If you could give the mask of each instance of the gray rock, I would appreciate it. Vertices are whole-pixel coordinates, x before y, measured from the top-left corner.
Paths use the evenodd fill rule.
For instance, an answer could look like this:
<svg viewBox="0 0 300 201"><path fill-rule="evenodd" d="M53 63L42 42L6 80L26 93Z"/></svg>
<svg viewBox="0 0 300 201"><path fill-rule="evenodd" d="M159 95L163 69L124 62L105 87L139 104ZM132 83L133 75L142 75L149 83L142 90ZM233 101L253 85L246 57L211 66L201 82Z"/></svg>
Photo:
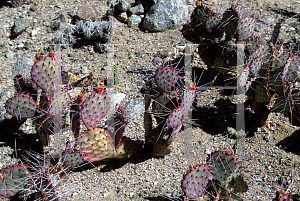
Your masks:
<svg viewBox="0 0 300 201"><path fill-rule="evenodd" d="M121 11L126 11L130 9L132 5L133 6L135 2L136 1L128 0L119 0L118 7Z"/></svg>
<svg viewBox="0 0 300 201"><path fill-rule="evenodd" d="M12 58L13 56L13 52L11 51L9 51L5 53L6 58Z"/></svg>
<svg viewBox="0 0 300 201"><path fill-rule="evenodd" d="M129 9L129 13L132 14L139 15L144 14L144 8L142 4L139 4L139 5L132 7Z"/></svg>
<svg viewBox="0 0 300 201"><path fill-rule="evenodd" d="M141 51L137 51L136 53L135 51L135 54L137 57L143 55L145 53Z"/></svg>
<svg viewBox="0 0 300 201"><path fill-rule="evenodd" d="M137 25L141 22L141 20L140 16L136 15L131 15L127 20L127 25L130 27Z"/></svg>
<svg viewBox="0 0 300 201"><path fill-rule="evenodd" d="M88 4L81 6L78 10L76 16L77 17L80 19L85 20L91 19L93 22L99 15L99 14L97 10L94 5L89 5Z"/></svg>
<svg viewBox="0 0 300 201"><path fill-rule="evenodd" d="M266 19L260 19L257 21L261 22L265 24L270 24L270 21Z"/></svg>
<svg viewBox="0 0 300 201"><path fill-rule="evenodd" d="M186 0L186 4L189 5L195 5L196 1L197 0Z"/></svg>
<svg viewBox="0 0 300 201"><path fill-rule="evenodd" d="M211 154L211 153L210 149L206 149L205 154Z"/></svg>
<svg viewBox="0 0 300 201"><path fill-rule="evenodd" d="M122 12L120 13L119 13L115 15L116 19L117 19L122 22L126 22L128 18L126 12Z"/></svg>
<svg viewBox="0 0 300 201"><path fill-rule="evenodd" d="M88 69L87 70L87 66L82 66L81 74L82 72L82 74L86 74Z"/></svg>
<svg viewBox="0 0 300 201"><path fill-rule="evenodd" d="M15 20L12 32L13 36L13 37L17 37L19 35L24 31L26 30L26 28L30 26L30 23L28 19L26 18L19 18Z"/></svg>
<svg viewBox="0 0 300 201"><path fill-rule="evenodd" d="M172 29L185 22L185 21L188 16L188 8L186 4L185 0L158 0L156 4L153 5L149 11L145 16L143 23L143 27L148 30L153 31L163 31L167 29Z"/></svg>
<svg viewBox="0 0 300 201"><path fill-rule="evenodd" d="M127 124L128 123L129 123L139 116L144 110L144 106L143 102L134 99L130 99L124 106L124 110L126 117Z"/></svg>
<svg viewBox="0 0 300 201"><path fill-rule="evenodd" d="M109 6L111 8L115 7L118 3L120 1L116 0L108 0L107 2L107 6Z"/></svg>
<svg viewBox="0 0 300 201"><path fill-rule="evenodd" d="M106 16L113 16L115 12L115 8L109 8L111 9L107 10Z"/></svg>
<svg viewBox="0 0 300 201"><path fill-rule="evenodd" d="M264 25L259 23L256 23L255 26L255 31L258 32L262 32L264 29Z"/></svg>

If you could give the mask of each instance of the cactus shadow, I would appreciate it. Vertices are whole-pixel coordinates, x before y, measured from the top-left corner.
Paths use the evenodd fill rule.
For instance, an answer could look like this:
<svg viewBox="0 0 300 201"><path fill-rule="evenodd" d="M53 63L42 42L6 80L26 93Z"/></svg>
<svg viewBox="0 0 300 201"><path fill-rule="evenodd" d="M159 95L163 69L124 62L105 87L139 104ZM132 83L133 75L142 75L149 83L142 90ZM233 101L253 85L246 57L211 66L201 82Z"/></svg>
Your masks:
<svg viewBox="0 0 300 201"><path fill-rule="evenodd" d="M18 158L25 152L23 151L29 151L40 152L38 142L36 141L37 137L35 134L27 134L22 131L19 129L21 125L26 121L24 120L19 121L17 118L13 117L14 118L3 120L0 124L1 131L0 140L4 146L8 146L17 151L17 153L14 152L14 156Z"/></svg>
<svg viewBox="0 0 300 201"><path fill-rule="evenodd" d="M183 198L185 197L181 196L178 198L170 198L163 196L159 196L155 197L144 197L145 200L154 201L180 201L185 199Z"/></svg>
<svg viewBox="0 0 300 201"><path fill-rule="evenodd" d="M231 135L227 132L227 127L236 128L236 110L231 108L227 106L233 104L228 100L224 99L220 99L215 102L213 106L205 106L203 105L195 106L197 104L196 100L194 105L194 110L192 114L192 118L194 121L196 126L201 128L205 132L212 135L217 135L221 134L231 138L235 138L235 136ZM252 113L249 109L245 109L245 130L248 137L254 136L254 132L261 126L258 120L258 114Z"/></svg>
<svg viewBox="0 0 300 201"><path fill-rule="evenodd" d="M130 159L123 160L119 158L110 158L99 161L86 163L75 169L72 171L77 172L84 171L90 169L95 169L93 168L103 165L105 165L98 171L103 172L110 172L110 171L118 169L122 167L128 163L136 164L140 163L155 157L151 156L151 152L147 151L146 147L145 149L144 147L143 149L134 155L129 158ZM140 144L141 146L145 145L143 141L134 141L129 139L124 136L123 138L127 141L129 141Z"/></svg>
<svg viewBox="0 0 300 201"><path fill-rule="evenodd" d="M276 146L277 146L287 152L290 152L297 155L300 155L300 148L299 144L300 138L300 129L298 130L297 130L291 135L285 138L277 143L276 142Z"/></svg>
<svg viewBox="0 0 300 201"><path fill-rule="evenodd" d="M5 7L13 7L12 4L5 0L4 1L0 1L0 8Z"/></svg>

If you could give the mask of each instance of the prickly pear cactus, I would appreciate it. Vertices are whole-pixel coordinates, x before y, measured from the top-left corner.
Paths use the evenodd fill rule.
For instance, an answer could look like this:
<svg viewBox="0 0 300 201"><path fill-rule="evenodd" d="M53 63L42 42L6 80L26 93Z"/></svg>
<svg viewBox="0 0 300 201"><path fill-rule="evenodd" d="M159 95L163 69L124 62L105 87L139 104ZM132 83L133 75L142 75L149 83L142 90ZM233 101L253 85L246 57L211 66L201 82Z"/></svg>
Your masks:
<svg viewBox="0 0 300 201"><path fill-rule="evenodd" d="M229 152L216 151L212 153L208 160L210 163L210 170L211 170L213 175L217 180L224 181L234 172L238 165L238 162L234 155Z"/></svg>
<svg viewBox="0 0 300 201"><path fill-rule="evenodd" d="M206 165L202 164L201 165L197 165L197 166L190 169L184 177L182 181L182 188L184 192L187 197L193 200L201 197L205 192L206 187L208 183L211 172L209 169L210 168Z"/></svg>
<svg viewBox="0 0 300 201"><path fill-rule="evenodd" d="M160 63L154 64L156 68L154 74L148 76L145 80L146 87L145 88L145 110L144 117L145 139L146 147L150 149L153 156L162 156L170 153L172 149L171 145L180 131L182 127L184 119L187 115L193 103L196 96L196 93L193 82L187 86L183 86L182 83L185 83L184 77L178 71L185 66L177 66L175 68L171 66L172 60L169 65L168 63L162 64ZM212 28L216 22L212 19L210 19L210 25L206 25ZM204 8L205 12L211 12ZM183 59L179 57L175 59ZM199 15L196 12L195 15Z"/></svg>
<svg viewBox="0 0 300 201"><path fill-rule="evenodd" d="M159 139L156 143L155 141L151 154L153 156L159 157L164 156L170 154L172 151L172 147L171 145L167 143L167 141L163 139Z"/></svg>
<svg viewBox="0 0 300 201"><path fill-rule="evenodd" d="M194 9L189 22L183 26L182 33L184 37L192 42L201 43L198 47L198 52L203 62L207 65L207 69L199 75L195 74L195 76L203 78L198 82L200 86L210 85L221 86L233 86L237 84L239 88L243 88L249 98L244 105L248 106L261 116L265 116L260 121L264 126L270 112L265 108L271 108L270 110L282 113L292 121L291 117L299 95L292 96L296 80L299 80L299 71L300 61L298 57L292 53L284 50L283 41L279 39L282 24L284 20L279 19L275 26L272 35L271 41L267 44L263 43L259 36L254 36L255 18L245 15L244 7L233 5L222 14L217 14L210 8L203 3ZM237 72L238 66L237 60L241 61L244 61L243 72ZM271 106L271 101L280 99L276 106ZM244 58L238 57L237 53L243 53ZM289 107L277 107L283 104ZM234 82L235 78L237 82Z"/></svg>
<svg viewBox="0 0 300 201"><path fill-rule="evenodd" d="M41 88L45 91L50 91L53 87L55 83L55 74L56 69L55 65L55 61L53 57L46 56L36 61L32 68L31 72L32 80Z"/></svg>
<svg viewBox="0 0 300 201"><path fill-rule="evenodd" d="M95 129L82 133L80 138L79 141L81 147L81 151L85 154L84 159L92 162L97 161L103 160L103 159L112 157L112 156L116 155L115 151L114 150L114 145L112 145L112 140L108 134L108 132L103 129L99 128L95 128Z"/></svg>
<svg viewBox="0 0 300 201"><path fill-rule="evenodd" d="M109 109L110 103L111 102L109 97L108 97L106 93L93 93L93 94L89 96L86 100L81 103L80 108L81 118L85 126L90 130L96 128L96 124L106 115Z"/></svg>
<svg viewBox="0 0 300 201"><path fill-rule="evenodd" d="M84 155L81 151L77 151L72 149L67 149L62 153L62 157L61 159L63 166L67 168L72 169L80 165L84 160Z"/></svg>
<svg viewBox="0 0 300 201"><path fill-rule="evenodd" d="M13 197L14 195L23 190L25 185L27 182L29 173L27 170L27 166L20 164L16 163L9 166L0 170L0 195L1 195L7 198Z"/></svg>
<svg viewBox="0 0 300 201"><path fill-rule="evenodd" d="M29 118L34 117L36 110L36 106L35 102L29 95L25 94L17 94L6 101L5 107L7 113L19 118Z"/></svg>
<svg viewBox="0 0 300 201"><path fill-rule="evenodd" d="M215 151L208 157L207 164L202 164L190 169L184 177L182 181L182 188L186 196L185 200L228 200L228 201L237 199L242 200L242 193L245 193L248 189L248 185L244 178L244 170L237 161L234 155L229 152L223 151Z"/></svg>

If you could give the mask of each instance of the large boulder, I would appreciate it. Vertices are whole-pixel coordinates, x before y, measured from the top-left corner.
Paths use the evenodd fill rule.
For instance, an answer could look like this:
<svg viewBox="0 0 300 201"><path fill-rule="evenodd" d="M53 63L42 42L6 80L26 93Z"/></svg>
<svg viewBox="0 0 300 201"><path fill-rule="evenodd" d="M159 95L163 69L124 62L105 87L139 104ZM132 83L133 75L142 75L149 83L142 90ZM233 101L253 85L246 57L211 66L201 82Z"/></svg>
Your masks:
<svg viewBox="0 0 300 201"><path fill-rule="evenodd" d="M143 27L148 30L151 31L163 31L167 29L171 29L176 27L181 24L184 23L188 16L188 8L185 0L157 0L157 2L151 7L149 11L145 16L143 23Z"/></svg>

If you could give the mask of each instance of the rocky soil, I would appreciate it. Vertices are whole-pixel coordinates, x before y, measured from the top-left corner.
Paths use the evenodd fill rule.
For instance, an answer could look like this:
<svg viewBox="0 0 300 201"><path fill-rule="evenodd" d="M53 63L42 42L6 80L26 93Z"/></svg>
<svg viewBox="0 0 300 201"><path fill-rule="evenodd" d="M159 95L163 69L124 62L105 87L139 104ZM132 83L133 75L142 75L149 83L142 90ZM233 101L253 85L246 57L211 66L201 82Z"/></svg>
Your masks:
<svg viewBox="0 0 300 201"><path fill-rule="evenodd" d="M60 200L163 200L183 200L183 193L180 186L183 175L190 167L200 163L204 163L208 153L218 150L230 151L236 153L239 158L239 162L248 170L246 179L249 185L249 191L244 194L245 200L272 200L275 195L276 189L289 190L294 193L300 193L300 128L291 125L286 118L279 114L270 114L269 121L265 127L258 126L256 115L246 109L246 131L248 135L243 145L243 154L235 149L236 140L230 138L226 132L226 127L234 125L234 111L223 105L220 99L224 98L222 89L210 89L197 94L197 102L194 106L192 120L187 121L186 125L173 144L173 152L163 158L154 158L141 154L124 163L96 163L82 168L82 170L72 173L70 182L58 189L62 196ZM54 48L51 43L54 33L51 29L51 24L61 10L75 14L79 7L88 3L94 5L101 16L105 15L109 8L105 1L55 0L38 0L31 1L19 8L9 7L9 3L3 5L0 9L1 28L0 69L0 103L1 119L10 118L4 111L4 102L14 94L12 78L12 69L18 58L25 54L31 64L37 51L46 54L49 48ZM125 93L126 97L123 102L133 99L143 101L141 90L143 86L143 70L153 69L151 62L153 55L162 50L167 50L171 57L182 54L180 48L175 45L182 40L181 30L182 26L164 31L151 33L137 26L130 27L115 20L115 27L109 43L113 44L115 57L114 63L118 70L119 82L115 86L116 93ZM293 38L299 40L300 23L294 15L300 11L300 2L295 0L285 1L263 0L243 1L249 12L257 19L256 34L262 37L264 41L268 41L276 21L281 18L286 18L281 36L286 42ZM78 76L93 72L95 79L105 77L106 73L107 60L106 53L100 54L90 45L84 45L79 47L69 47L63 48L64 68ZM30 145L34 144L34 130L29 120L22 125L22 130L27 136L15 131L9 135L2 136L0 131L1 152L0 157L2 167L16 161L12 154L17 150L19 154L24 150L30 150ZM125 136L133 140L144 140L143 114L127 125ZM11 38L10 31L16 19L21 17L27 19L30 24L26 30L16 38ZM230 3L226 1L210 1L206 3L223 12ZM197 53L193 53L194 57L192 66L199 67L203 65ZM195 7L189 4L190 11ZM104 79L99 79L98 85ZM8 200L1 197L0 200Z"/></svg>

